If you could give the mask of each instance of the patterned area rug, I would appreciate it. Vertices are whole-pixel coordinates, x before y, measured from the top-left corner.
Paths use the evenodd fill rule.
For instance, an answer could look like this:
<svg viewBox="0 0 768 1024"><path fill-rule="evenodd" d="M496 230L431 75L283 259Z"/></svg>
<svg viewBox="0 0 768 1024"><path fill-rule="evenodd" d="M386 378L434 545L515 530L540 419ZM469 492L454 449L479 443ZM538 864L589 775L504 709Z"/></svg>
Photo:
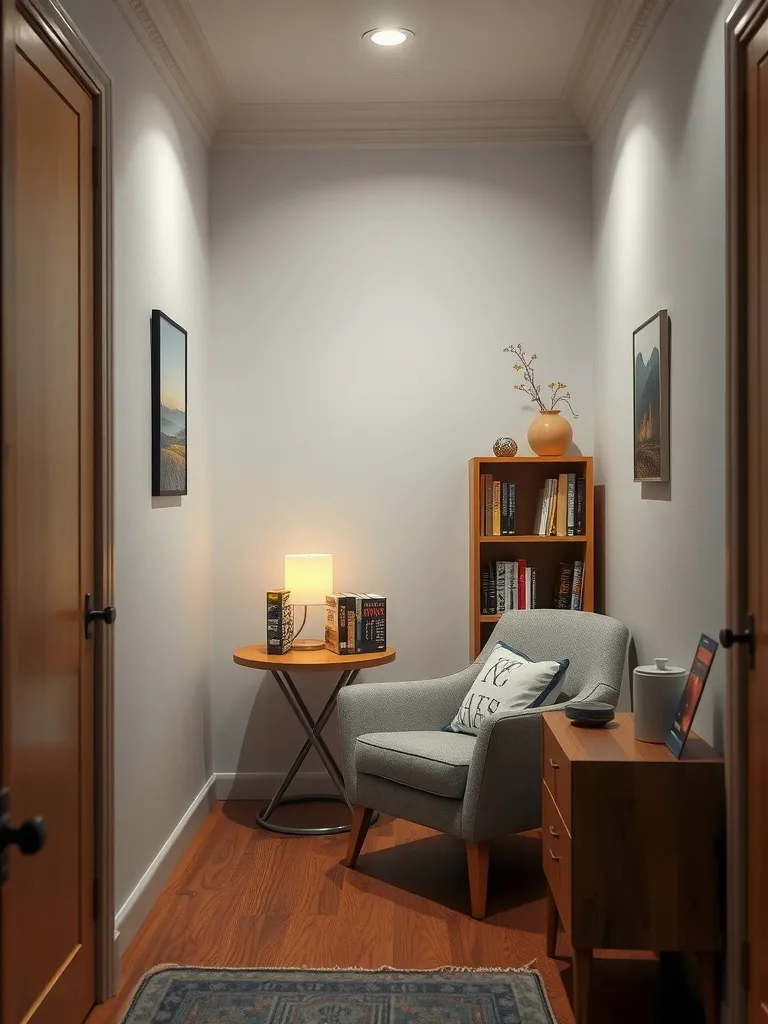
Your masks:
<svg viewBox="0 0 768 1024"><path fill-rule="evenodd" d="M145 977L139 985L124 1019L124 1024L556 1024L539 972L533 970L404 972L395 971L236 970L162 966Z"/></svg>

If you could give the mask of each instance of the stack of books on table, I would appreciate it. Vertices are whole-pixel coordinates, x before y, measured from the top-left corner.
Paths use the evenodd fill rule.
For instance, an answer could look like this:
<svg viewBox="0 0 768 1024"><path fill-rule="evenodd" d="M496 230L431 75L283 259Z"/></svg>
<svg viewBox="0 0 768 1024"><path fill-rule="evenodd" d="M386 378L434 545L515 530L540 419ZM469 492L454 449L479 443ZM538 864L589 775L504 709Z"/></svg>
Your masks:
<svg viewBox="0 0 768 1024"><path fill-rule="evenodd" d="M586 479L571 473L562 473L556 478L546 479L545 486L539 493L534 522L535 533L541 536L577 536L586 534Z"/></svg>
<svg viewBox="0 0 768 1024"><path fill-rule="evenodd" d="M340 655L375 653L385 651L387 645L386 598L378 594L362 593L339 593L326 596L325 646L329 650Z"/></svg>

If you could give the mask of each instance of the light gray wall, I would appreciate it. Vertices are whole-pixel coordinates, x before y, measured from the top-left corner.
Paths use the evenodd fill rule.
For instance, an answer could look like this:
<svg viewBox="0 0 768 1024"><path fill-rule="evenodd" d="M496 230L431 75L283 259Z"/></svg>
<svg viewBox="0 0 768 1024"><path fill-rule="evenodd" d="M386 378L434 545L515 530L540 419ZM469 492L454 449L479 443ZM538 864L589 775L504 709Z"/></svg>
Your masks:
<svg viewBox="0 0 768 1024"><path fill-rule="evenodd" d="M594 148L596 274L595 443L597 477L607 488L607 603L609 613L625 621L634 632L641 664L662 655L687 668L702 630L716 637L725 620L725 492L725 255L724 22L732 0L675 0ZM671 485L633 484L632 437L632 331L660 308L669 308L672 324L671 359ZM724 658L717 657L696 721L697 730L723 748Z"/></svg>
<svg viewBox="0 0 768 1024"><path fill-rule="evenodd" d="M232 665L232 648L264 639L264 593L282 582L283 553L306 551L334 553L337 588L381 592L389 597L390 640L398 649L398 661L371 678L419 678L456 670L468 659L468 458L490 453L495 437L509 433L529 455L524 431L534 415L512 388L518 379L502 347L517 341L538 352L542 381L568 380L576 404L575 440L587 454L592 450L593 336L590 155L588 149L544 146L481 152L303 152L291 154L217 153L212 164L212 287L215 331L210 368L214 514L214 641L212 667L217 772L271 773L287 769L303 739L270 679ZM309 676L299 683L314 706L326 698L328 683Z"/></svg>
<svg viewBox="0 0 768 1024"><path fill-rule="evenodd" d="M210 497L205 381L208 325L208 153L113 3L90 0L66 0L66 9L107 70L114 87L115 275L116 609L116 906L121 907L202 787L212 769L209 728ZM151 491L150 426L150 313L157 306L189 330L189 495L166 507L153 507Z"/></svg>

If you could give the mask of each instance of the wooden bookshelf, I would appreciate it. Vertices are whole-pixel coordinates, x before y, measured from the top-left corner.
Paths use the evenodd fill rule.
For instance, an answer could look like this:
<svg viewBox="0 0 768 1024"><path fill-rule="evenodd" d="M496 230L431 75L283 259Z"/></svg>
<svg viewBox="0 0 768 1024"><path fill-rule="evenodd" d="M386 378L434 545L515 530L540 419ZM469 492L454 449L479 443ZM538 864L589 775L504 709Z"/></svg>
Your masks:
<svg viewBox="0 0 768 1024"><path fill-rule="evenodd" d="M537 607L552 607L561 561L584 560L583 611L595 611L594 503L593 458L588 456L567 456L562 458L473 458L469 463L470 519L470 653L472 660L479 654L500 616L481 614L481 568L484 563L522 558L536 567L537 585ZM543 536L533 533L538 496L548 477L556 477L561 473L573 473L586 479L586 534L578 536ZM483 473L491 473L494 479L515 483L516 515L516 534L512 536L482 536L482 508L481 477Z"/></svg>

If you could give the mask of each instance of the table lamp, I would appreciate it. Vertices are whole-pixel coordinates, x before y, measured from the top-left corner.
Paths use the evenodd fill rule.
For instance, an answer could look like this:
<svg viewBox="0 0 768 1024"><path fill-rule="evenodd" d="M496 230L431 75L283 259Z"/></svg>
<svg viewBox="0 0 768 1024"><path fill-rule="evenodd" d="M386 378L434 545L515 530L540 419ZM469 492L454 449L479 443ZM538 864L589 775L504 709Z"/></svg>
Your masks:
<svg viewBox="0 0 768 1024"><path fill-rule="evenodd" d="M300 627L294 635L293 648L297 650L317 650L325 648L324 639L297 639L306 623L307 607L311 605L326 605L326 596L333 593L333 559L331 554L293 554L285 556L284 586L290 593L289 604L304 606L304 616Z"/></svg>

